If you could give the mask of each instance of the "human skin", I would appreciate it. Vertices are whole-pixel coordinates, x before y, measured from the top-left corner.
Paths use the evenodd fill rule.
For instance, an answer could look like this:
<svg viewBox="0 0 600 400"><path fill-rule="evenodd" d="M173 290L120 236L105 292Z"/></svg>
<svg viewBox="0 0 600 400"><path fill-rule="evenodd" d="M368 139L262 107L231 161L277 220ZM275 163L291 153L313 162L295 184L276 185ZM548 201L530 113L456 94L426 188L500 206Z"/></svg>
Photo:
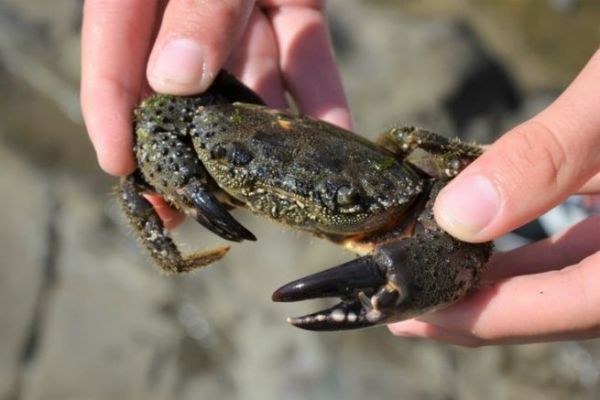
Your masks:
<svg viewBox="0 0 600 400"><path fill-rule="evenodd" d="M324 13L324 0L224 0L220 1L200 0L127 0L87 0L84 4L82 35L82 60L81 105L86 126L101 168L109 174L120 176L131 173L135 168L131 116L135 106L152 92L180 95L200 93L208 87L220 68L225 67L261 95L268 105L278 108L288 107L284 92L289 94L302 112L352 130L352 121L334 57ZM169 228L181 222L182 215L173 212L159 197L151 195L150 199Z"/></svg>
<svg viewBox="0 0 600 400"><path fill-rule="evenodd" d="M434 208L436 220L449 233L464 241L477 242L492 240L532 220L576 193L600 194L600 50L595 53L579 75L557 100L535 117L508 132L457 177L439 194ZM559 235L498 256L493 257L481 288L462 301L444 310L388 326L398 336L422 337L465 346L594 338L600 335L600 216L593 216Z"/></svg>

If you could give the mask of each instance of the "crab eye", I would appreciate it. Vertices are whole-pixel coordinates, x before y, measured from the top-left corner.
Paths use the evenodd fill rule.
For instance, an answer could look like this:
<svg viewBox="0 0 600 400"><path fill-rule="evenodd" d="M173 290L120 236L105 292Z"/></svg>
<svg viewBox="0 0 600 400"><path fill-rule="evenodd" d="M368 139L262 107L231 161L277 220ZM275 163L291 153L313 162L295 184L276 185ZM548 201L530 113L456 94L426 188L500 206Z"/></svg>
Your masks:
<svg viewBox="0 0 600 400"><path fill-rule="evenodd" d="M337 190L336 199L338 204L344 206L355 204L358 199L359 192L353 187L347 186L342 186Z"/></svg>

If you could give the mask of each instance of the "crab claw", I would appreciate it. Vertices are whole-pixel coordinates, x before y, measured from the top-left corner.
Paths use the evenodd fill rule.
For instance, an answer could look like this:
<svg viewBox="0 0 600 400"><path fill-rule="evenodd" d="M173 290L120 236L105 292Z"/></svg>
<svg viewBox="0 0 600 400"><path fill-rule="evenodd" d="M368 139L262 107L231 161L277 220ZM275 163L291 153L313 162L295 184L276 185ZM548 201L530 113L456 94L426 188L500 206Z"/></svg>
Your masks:
<svg viewBox="0 0 600 400"><path fill-rule="evenodd" d="M202 185L193 183L184 187L182 195L192 206L185 209L185 213L216 234L227 240L238 242L245 240L255 241L256 237L238 222L231 215L220 202L216 199L212 193L202 187Z"/></svg>
<svg viewBox="0 0 600 400"><path fill-rule="evenodd" d="M284 302L295 301L325 297L339 297L343 301L331 308L300 317L288 318L288 322L297 327L308 330L329 331L356 329L371 326L377 324L379 314L371 304L370 295L375 292L376 288L386 286L387 278L380 267L371 256L365 256L314 274L287 284L275 291L272 296L273 301Z"/></svg>
<svg viewBox="0 0 600 400"><path fill-rule="evenodd" d="M323 297L338 297L342 301L331 308L300 317L289 318L288 322L297 327L310 330L326 331L354 329L394 322L424 314L448 305L460 299L476 282L480 270L486 263L491 251L490 244L471 244L460 242L443 233L424 238L419 235L389 242L374 250L371 254L287 284L275 291L272 297L274 301L293 301Z"/></svg>

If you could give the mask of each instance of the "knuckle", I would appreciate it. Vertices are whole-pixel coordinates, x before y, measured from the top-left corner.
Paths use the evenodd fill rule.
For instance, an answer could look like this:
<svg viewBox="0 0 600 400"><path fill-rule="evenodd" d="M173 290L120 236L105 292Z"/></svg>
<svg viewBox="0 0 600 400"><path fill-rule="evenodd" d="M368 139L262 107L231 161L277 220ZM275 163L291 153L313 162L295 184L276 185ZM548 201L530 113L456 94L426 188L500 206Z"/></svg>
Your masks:
<svg viewBox="0 0 600 400"><path fill-rule="evenodd" d="M537 145L535 154L541 158L544 166L548 172L549 179L555 179L561 181L565 174L568 158L568 150L560 139L559 134L549 125L539 119L535 119L530 122L533 128L529 134L534 145L537 138L542 140L542 145Z"/></svg>
<svg viewBox="0 0 600 400"><path fill-rule="evenodd" d="M559 138L558 134L548 125L538 119L533 119L516 128L507 137L507 142L505 148L509 150L504 156L504 168L508 168L514 178L514 183L520 187L514 189L522 190L522 185L531 183L531 178L535 177L536 185L553 188L560 187L566 181L569 171L567 163L567 150Z"/></svg>

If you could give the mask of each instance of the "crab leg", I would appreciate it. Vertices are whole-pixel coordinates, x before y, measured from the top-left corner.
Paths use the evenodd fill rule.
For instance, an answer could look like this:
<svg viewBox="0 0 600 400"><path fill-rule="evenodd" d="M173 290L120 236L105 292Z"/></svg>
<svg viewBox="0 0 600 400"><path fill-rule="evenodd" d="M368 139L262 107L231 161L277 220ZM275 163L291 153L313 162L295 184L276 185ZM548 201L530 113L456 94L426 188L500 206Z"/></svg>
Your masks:
<svg viewBox="0 0 600 400"><path fill-rule="evenodd" d="M388 130L379 136L378 143L394 153L402 160L407 160L431 176L443 180L451 179L464 169L468 164L482 154L481 147L456 140L449 139L440 135L423 129L412 127L401 127ZM421 149L429 153L431 157L419 157L411 158L411 153L416 149Z"/></svg>
<svg viewBox="0 0 600 400"><path fill-rule="evenodd" d="M209 250L205 252L192 254L183 258L168 232L164 227L162 221L150 203L141 194L147 187L135 173L122 179L118 188L120 203L127 220L140 240L160 269L168 273L179 273L194 270L216 261L223 257L230 248L226 246Z"/></svg>

